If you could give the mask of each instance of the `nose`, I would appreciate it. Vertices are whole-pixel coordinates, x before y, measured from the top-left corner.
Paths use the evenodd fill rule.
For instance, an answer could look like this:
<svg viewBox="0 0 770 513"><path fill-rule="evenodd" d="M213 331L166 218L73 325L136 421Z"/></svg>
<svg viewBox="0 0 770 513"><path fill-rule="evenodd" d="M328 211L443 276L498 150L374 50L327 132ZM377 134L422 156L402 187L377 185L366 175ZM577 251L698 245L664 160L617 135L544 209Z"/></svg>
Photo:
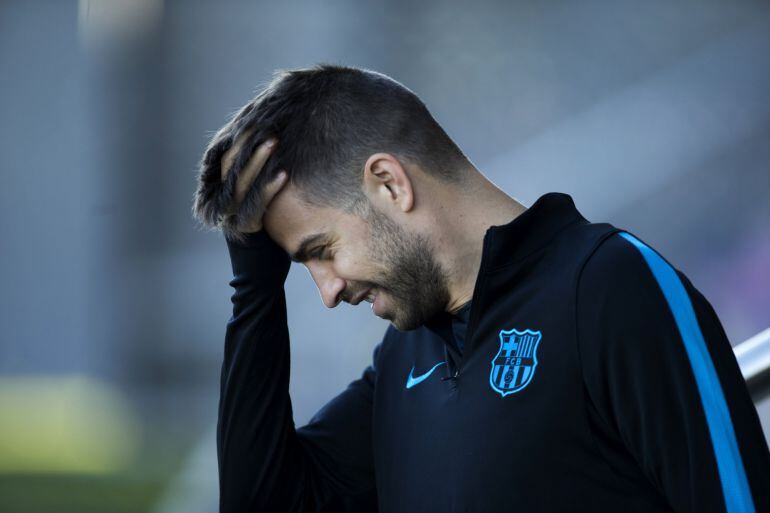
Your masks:
<svg viewBox="0 0 770 513"><path fill-rule="evenodd" d="M336 275L331 267L319 264L308 264L307 267L318 289L324 304L327 308L334 308L342 300L342 292L345 290L346 284L345 280Z"/></svg>

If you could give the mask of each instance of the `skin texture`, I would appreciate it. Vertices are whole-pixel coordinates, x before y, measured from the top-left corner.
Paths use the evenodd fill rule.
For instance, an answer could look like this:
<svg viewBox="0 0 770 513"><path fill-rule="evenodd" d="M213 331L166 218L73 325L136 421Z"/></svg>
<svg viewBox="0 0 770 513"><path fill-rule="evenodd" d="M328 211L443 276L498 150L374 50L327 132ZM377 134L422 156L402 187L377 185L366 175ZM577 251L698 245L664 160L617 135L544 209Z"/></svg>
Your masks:
<svg viewBox="0 0 770 513"><path fill-rule="evenodd" d="M449 300L447 273L436 257L429 238L421 234L409 232L386 215L370 206L365 218L347 214L334 208L320 209L303 204L296 193L285 191L268 209L265 219L265 225L269 235L291 254L297 249L297 234L329 233L328 237L309 246L309 259L304 262L318 288L325 306L332 308L343 301L356 305L367 297L377 296L373 308L378 315L391 321L398 330L414 329L445 307Z"/></svg>
<svg viewBox="0 0 770 513"><path fill-rule="evenodd" d="M265 229L270 237L290 255L297 254L301 241L311 235L324 234L307 247L302 262L310 273L326 306L332 308L344 301L355 305L368 298L373 300L372 308L375 314L389 320L400 330L414 329L442 310L454 313L471 299L480 264L485 232L490 226L506 224L526 210L522 205L499 189L470 164L461 184L450 184L422 171L418 166L403 163L389 153L375 153L368 158L362 170L362 189L368 201L363 217L336 208L311 205L304 201L302 191L288 181L286 173L279 173L262 191L265 206L261 214L243 224L240 231L248 233ZM279 141L270 139L258 147L239 176L231 212L236 210ZM225 181L233 160L250 134L246 132L221 159L221 180Z"/></svg>
<svg viewBox="0 0 770 513"><path fill-rule="evenodd" d="M312 206L303 201L296 187L289 183L278 192L267 207L263 220L268 235L290 254L294 253L305 236L320 233L328 234L327 238L311 246L310 258L304 262L318 288L324 304L331 308L344 301L357 305L370 291L377 296L372 310L401 330L413 329L441 310L454 312L471 299L480 264L484 233L489 226L507 223L526 209L501 191L473 168L468 170L468 179L460 186L448 184L432 177L415 166L405 165L388 153L377 153L369 157L363 169L362 185L369 202L369 212L363 218L334 208Z"/></svg>

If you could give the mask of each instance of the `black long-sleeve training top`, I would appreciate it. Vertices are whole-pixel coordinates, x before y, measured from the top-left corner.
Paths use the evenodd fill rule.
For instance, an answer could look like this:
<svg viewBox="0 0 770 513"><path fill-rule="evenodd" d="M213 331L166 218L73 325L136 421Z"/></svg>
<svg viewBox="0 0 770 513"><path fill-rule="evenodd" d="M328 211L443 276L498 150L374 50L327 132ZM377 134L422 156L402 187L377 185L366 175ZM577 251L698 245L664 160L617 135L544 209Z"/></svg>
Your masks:
<svg viewBox="0 0 770 513"><path fill-rule="evenodd" d="M363 374L327 404L305 426L295 429L289 394L289 347L284 284L291 260L263 231L249 236L245 243L227 242L233 267L233 315L227 324L217 436L222 512L374 511L399 513L412 512L770 512L770 456L757 413L715 310L684 276L640 239L609 224L589 223L576 209L569 195L549 192L509 224L490 227L484 235L482 261L459 346L456 339L458 319L444 312L416 330L401 332L390 325Z"/></svg>

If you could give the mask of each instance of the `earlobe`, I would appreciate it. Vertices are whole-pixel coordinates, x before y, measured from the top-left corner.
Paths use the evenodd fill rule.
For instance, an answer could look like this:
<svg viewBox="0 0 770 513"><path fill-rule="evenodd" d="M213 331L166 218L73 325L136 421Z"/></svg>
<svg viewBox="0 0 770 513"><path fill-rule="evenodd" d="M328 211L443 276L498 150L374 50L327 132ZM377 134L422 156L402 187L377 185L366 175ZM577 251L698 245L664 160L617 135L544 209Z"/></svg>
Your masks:
<svg viewBox="0 0 770 513"><path fill-rule="evenodd" d="M407 171L393 155L386 153L378 153L372 155L368 158L364 168L364 183L365 191L372 201L379 203L384 203L391 207L395 206L405 213L413 208L414 199L412 182Z"/></svg>

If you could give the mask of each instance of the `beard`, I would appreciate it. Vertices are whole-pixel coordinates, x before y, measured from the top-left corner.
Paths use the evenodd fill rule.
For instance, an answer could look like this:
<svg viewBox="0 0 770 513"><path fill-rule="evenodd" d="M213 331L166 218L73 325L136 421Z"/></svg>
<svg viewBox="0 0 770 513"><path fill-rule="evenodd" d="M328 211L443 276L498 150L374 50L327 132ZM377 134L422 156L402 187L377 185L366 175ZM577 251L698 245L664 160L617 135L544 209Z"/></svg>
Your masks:
<svg viewBox="0 0 770 513"><path fill-rule="evenodd" d="M378 289L378 294L385 292L390 299L388 311L382 317L391 321L395 328L401 331L413 330L422 325L429 319L445 309L450 299L447 274L435 257L434 249L427 236L408 232L401 226L386 215L369 205L365 218L369 226L369 239L367 245L370 259L381 268L371 284Z"/></svg>

